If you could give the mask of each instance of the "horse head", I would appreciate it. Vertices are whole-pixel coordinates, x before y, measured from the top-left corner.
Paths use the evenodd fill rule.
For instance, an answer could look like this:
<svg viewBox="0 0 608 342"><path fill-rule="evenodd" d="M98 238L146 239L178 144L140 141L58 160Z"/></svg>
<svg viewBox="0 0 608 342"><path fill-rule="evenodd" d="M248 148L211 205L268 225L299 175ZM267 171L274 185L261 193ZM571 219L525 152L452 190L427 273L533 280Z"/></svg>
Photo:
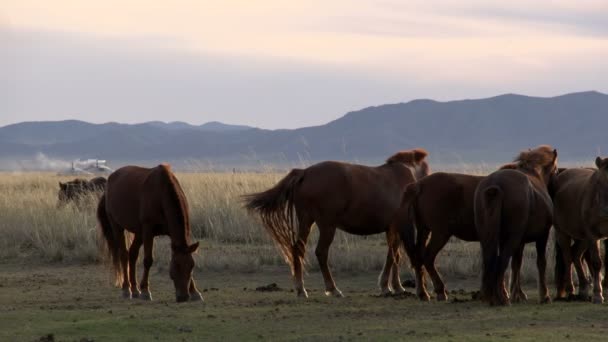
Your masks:
<svg viewBox="0 0 608 342"><path fill-rule="evenodd" d="M190 285L192 276L192 272L195 264L192 254L199 248L199 241L193 244L182 248L172 246L172 256L170 264L170 276L174 283L176 294L176 298L177 302L183 302L190 299Z"/></svg>
<svg viewBox="0 0 608 342"><path fill-rule="evenodd" d="M595 191L594 198L596 202L596 205L599 210L600 217L604 218L608 218L608 158L602 158L598 156L595 161L596 166L597 166L595 186L593 187L593 191Z"/></svg>
<svg viewBox="0 0 608 342"><path fill-rule="evenodd" d="M396 153L387 159L386 164L401 163L406 165L411 170L414 175L416 179L420 179L430 174L430 168L426 159L428 155L427 151L421 148L416 149L401 151Z"/></svg>
<svg viewBox="0 0 608 342"><path fill-rule="evenodd" d="M541 145L537 147L520 153L514 161L516 164L518 169L537 175L542 181L548 187L558 171L557 164L558 157L557 150L548 145Z"/></svg>

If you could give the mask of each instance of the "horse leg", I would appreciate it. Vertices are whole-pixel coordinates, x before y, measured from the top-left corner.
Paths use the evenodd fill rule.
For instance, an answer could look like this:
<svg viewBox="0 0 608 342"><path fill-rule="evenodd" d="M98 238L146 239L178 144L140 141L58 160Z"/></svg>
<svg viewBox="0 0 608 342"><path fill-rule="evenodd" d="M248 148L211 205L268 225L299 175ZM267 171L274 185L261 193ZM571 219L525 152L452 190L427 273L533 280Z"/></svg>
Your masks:
<svg viewBox="0 0 608 342"><path fill-rule="evenodd" d="M426 286L426 280L424 263L424 259L427 252L427 244L430 233L429 229L421 224L416 226L416 257L417 261L413 264L415 272L416 280L415 278L416 286L416 293L420 300L425 301L429 301L430 297L427 291Z"/></svg>
<svg viewBox="0 0 608 342"><path fill-rule="evenodd" d="M574 286L572 280L572 265L573 263L572 248L571 244L572 240L568 235L561 233L556 229L555 239L556 237L556 258L561 255L563 266L562 270L559 269L559 262L557 259L556 262L555 279L557 292L556 299L570 299L574 297Z"/></svg>
<svg viewBox="0 0 608 342"><path fill-rule="evenodd" d="M303 260L305 256L306 244L310 233L313 220L304 215L298 215L298 239L292 247L292 260L293 258L292 270L294 285L298 297L308 298L307 290L305 290L303 278Z"/></svg>
<svg viewBox="0 0 608 342"><path fill-rule="evenodd" d="M114 232L114 236L119 237L117 238L118 250L122 273L122 297L130 299L131 297L128 262L129 264L129 255L126 244L125 233L124 229L120 226L114 221L110 218L111 225Z"/></svg>
<svg viewBox="0 0 608 342"><path fill-rule="evenodd" d="M510 305L510 300L508 292L505 286L505 273L511 259L515 251L519 248L523 248L523 242L521 242L521 238L512 237L503 244L499 246L499 253L496 277L495 282L494 289L490 303L492 305Z"/></svg>
<svg viewBox="0 0 608 342"><path fill-rule="evenodd" d="M138 259L139 253L142 243L142 238L141 233L136 233L138 234L134 234L134 238L128 251L129 255L129 274L130 286L131 294L132 298L138 298L140 294L137 284L136 271L137 266L136 265Z"/></svg>
<svg viewBox="0 0 608 342"><path fill-rule="evenodd" d="M380 296L389 296L392 292L392 291L389 285L389 281L391 277L391 270L395 261L393 251L391 231L386 231L386 243L388 246L388 251L386 254L386 260L382 269L382 273L380 273L380 277L378 279L378 285L380 288ZM319 249L319 245L318 244L316 249ZM325 283L327 286L327 279ZM319 243L320 245L320 240L319 238ZM325 274L322 275L325 277ZM321 262L319 259L319 263Z"/></svg>
<svg viewBox="0 0 608 342"><path fill-rule="evenodd" d="M602 277L601 273L602 263L600 252L600 241L598 240L590 244L589 248L591 263L590 267L594 283L593 296L592 302L595 304L602 304L604 300L602 290Z"/></svg>
<svg viewBox="0 0 608 342"><path fill-rule="evenodd" d="M152 300L152 296L149 287L149 272L151 267L153 263L153 248L154 236L152 232L153 231L151 226L144 226L142 230L144 250L144 258L143 262L144 266L144 270L140 284L141 292L140 298L144 300Z"/></svg>
<svg viewBox="0 0 608 342"><path fill-rule="evenodd" d="M402 284L400 277L400 270L401 254L399 248L399 241L397 238L396 245L397 246L393 246L394 260L393 266L391 270L391 285L393 290L395 294L401 294L406 292L406 291Z"/></svg>
<svg viewBox="0 0 608 342"><path fill-rule="evenodd" d="M435 293L437 297L437 301L447 301L448 295L444 283L436 268L435 263L436 257L449 240L450 236L446 234L439 234L433 233L424 254L423 259L424 265L432 280Z"/></svg>
<svg viewBox="0 0 608 342"><path fill-rule="evenodd" d="M319 238L315 253L321 270L323 275L326 289L325 294L328 296L343 297L342 293L336 286L330 271L328 264L328 260L329 248L334 239L336 228L328 225L321 225L317 222L319 229Z"/></svg>
<svg viewBox="0 0 608 342"><path fill-rule="evenodd" d="M546 268L547 264L546 255L546 247L548 240L550 228L549 226L546 230L546 234L540 239L536 241L537 260L538 276L538 280L539 300L541 304L551 303L551 299L549 294L548 287L546 281Z"/></svg>
<svg viewBox="0 0 608 342"><path fill-rule="evenodd" d="M608 239L607 239L603 241L604 247L604 270L603 287L608 287Z"/></svg>
<svg viewBox="0 0 608 342"><path fill-rule="evenodd" d="M513 258L511 262L511 300L516 303L521 302L527 302L527 295L523 291L521 287L521 268L523 261L524 244L515 251Z"/></svg>
<svg viewBox="0 0 608 342"><path fill-rule="evenodd" d="M578 299L585 301L591 300L590 287L591 285L583 264L583 256L588 253L587 249L591 246L586 241L576 240L575 241L572 247L573 251L572 257L575 269L577 273L579 290L578 291ZM588 265L590 269L592 265Z"/></svg>
<svg viewBox="0 0 608 342"><path fill-rule="evenodd" d="M193 278L190 279L189 289L190 301L203 301L203 299L202 295L198 289L197 288L195 282Z"/></svg>

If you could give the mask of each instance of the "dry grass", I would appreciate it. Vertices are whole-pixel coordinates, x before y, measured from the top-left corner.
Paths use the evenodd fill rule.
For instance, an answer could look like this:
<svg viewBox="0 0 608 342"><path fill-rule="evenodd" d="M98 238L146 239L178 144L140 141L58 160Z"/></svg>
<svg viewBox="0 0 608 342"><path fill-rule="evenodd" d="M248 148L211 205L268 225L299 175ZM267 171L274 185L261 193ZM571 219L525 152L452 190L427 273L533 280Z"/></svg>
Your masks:
<svg viewBox="0 0 608 342"><path fill-rule="evenodd" d="M57 182L69 179L48 173L2 173L0 180L0 258L29 258L54 262L97 262L101 260L95 214L95 200L92 196L80 209L73 205L57 208ZM233 269L243 272L252 272L266 265L285 265L257 218L251 216L242 208L241 195L266 189L276 183L282 175L274 173L184 173L177 175L189 201L193 233L196 239L202 240L202 247L198 257L198 267L209 270ZM382 267L386 254L386 243L383 235L359 237L339 232L331 249L333 270L346 272L379 271ZM480 273L479 243L467 243L452 240L437 259L440 270L444 275L475 277ZM169 255L167 239L158 238L156 245L156 265L161 268L165 265ZM524 274L525 279L536 279L535 263L533 259L533 251L529 251L526 258ZM317 264L313 252L317 237L314 229L309 242L308 254L309 270L317 271Z"/></svg>

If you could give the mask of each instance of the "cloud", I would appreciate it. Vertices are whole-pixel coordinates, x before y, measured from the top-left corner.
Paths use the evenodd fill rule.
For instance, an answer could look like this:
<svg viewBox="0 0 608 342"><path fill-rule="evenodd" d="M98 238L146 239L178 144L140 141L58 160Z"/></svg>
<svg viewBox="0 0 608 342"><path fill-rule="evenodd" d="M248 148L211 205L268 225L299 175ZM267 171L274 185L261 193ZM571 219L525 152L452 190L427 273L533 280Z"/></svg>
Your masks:
<svg viewBox="0 0 608 342"><path fill-rule="evenodd" d="M484 1L370 1L292 2L276 1L176 2L143 6L141 1L119 2L55 2L52 11L42 11L35 1L20 0L6 5L4 15L12 25L0 31L0 124L28 120L76 118L96 122L114 121L133 122L156 120L202 123L213 120L272 128L295 127L325 123L349 111L372 105L410 100L416 98L453 99L490 96L510 92L547 96L592 89L606 92L608 48L606 41L606 6L603 2L537 1L488 2Z"/></svg>

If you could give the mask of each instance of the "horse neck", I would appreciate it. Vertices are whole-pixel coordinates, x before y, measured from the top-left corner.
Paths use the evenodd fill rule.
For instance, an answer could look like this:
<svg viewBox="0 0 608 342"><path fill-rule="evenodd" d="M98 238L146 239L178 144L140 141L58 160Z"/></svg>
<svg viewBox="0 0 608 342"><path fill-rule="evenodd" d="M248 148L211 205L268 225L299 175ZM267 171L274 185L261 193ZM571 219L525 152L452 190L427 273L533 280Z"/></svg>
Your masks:
<svg viewBox="0 0 608 342"><path fill-rule="evenodd" d="M543 173L536 168L532 170L528 169L520 169L528 178L533 187L535 192L545 204L548 209L552 212L553 210L553 202L549 193L548 180L545 180L542 174Z"/></svg>
<svg viewBox="0 0 608 342"><path fill-rule="evenodd" d="M189 222L187 203L185 202L185 198L178 190L172 179L169 181L166 186L163 203L163 209L168 222L168 231L171 241L172 246L179 248L186 248L189 244L190 227Z"/></svg>

